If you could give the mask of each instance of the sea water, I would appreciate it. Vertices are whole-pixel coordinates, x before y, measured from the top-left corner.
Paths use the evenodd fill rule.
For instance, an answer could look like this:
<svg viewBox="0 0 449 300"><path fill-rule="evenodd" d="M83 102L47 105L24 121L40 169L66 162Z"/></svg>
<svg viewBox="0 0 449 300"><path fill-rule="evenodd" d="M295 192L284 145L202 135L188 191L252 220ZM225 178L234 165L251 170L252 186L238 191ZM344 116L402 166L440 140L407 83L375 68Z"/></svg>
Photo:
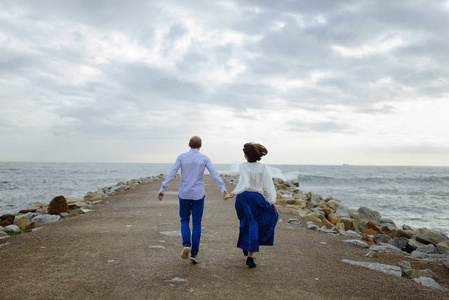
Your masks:
<svg viewBox="0 0 449 300"><path fill-rule="evenodd" d="M415 228L429 228L449 234L449 167L405 167L383 166L347 166L269 165L272 176L286 180L298 179L300 188L304 193L311 192L326 197L331 196L348 209L357 209L363 206L379 211L383 217L392 219L399 226L406 224ZM63 195L67 198L82 198L87 192L114 185L118 182L169 173L172 164L116 163L28 163L0 162L0 215L8 213L16 213L21 209L36 203L48 204L53 197ZM238 164L215 164L217 171L222 174L237 174Z"/></svg>

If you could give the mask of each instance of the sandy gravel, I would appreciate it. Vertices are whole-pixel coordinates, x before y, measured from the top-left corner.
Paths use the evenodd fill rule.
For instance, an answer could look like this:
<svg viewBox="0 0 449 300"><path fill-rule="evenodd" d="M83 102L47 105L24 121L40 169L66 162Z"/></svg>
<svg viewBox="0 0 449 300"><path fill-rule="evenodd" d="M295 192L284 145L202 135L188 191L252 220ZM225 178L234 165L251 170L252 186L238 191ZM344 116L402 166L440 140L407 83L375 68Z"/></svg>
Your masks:
<svg viewBox="0 0 449 300"><path fill-rule="evenodd" d="M44 225L41 230L0 240L0 299L251 299L449 299L449 294L424 287L404 277L400 278L343 263L342 259L395 264L405 257L383 253L377 258L366 258L367 249L343 243L344 237L326 234L305 229L305 222L301 219L301 224L287 224L288 218L295 218L287 208L281 208L281 221L277 227L274 247L263 247L256 257L257 269L247 269L244 256L236 246L238 231L238 223L234 208L234 198L223 202L219 191L210 177L206 177L206 201L203 222L203 231L199 256L200 264L196 265L180 258L182 248L180 236L167 236L160 232L179 232L178 202L176 193L179 181L173 181L161 203L156 199L161 180L137 186L135 189L107 199L108 203L94 206L94 210L82 216L67 218L52 224ZM439 277L439 283L449 288L449 270L443 267L418 264L419 269L431 268ZM174 278L181 278L187 282L169 282Z"/></svg>

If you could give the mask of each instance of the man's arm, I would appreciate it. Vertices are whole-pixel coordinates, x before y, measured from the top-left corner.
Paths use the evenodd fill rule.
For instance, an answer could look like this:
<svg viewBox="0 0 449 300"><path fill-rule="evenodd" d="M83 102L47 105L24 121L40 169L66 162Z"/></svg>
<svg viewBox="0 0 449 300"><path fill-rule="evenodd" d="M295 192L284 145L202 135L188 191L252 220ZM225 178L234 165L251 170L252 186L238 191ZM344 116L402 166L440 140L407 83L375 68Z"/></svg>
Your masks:
<svg viewBox="0 0 449 300"><path fill-rule="evenodd" d="M225 184L220 176L213 166L209 158L207 158L206 167L218 187L219 187L222 194L223 199L226 200L227 198L228 193L226 189Z"/></svg>
<svg viewBox="0 0 449 300"><path fill-rule="evenodd" d="M164 195L165 190L169 185L178 172L179 169L181 165L180 162L180 157L178 156L175 162L175 163L170 171L161 185L160 191L159 192L158 199L161 201Z"/></svg>

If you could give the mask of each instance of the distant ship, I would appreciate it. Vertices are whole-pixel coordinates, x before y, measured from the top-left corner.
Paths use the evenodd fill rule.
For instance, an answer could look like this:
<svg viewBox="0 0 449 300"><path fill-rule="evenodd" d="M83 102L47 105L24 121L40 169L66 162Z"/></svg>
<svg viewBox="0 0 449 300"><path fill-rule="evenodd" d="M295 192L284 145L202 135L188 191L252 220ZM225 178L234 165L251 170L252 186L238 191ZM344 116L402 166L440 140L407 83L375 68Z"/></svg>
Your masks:
<svg viewBox="0 0 449 300"><path fill-rule="evenodd" d="M345 167L346 167L350 165L345 163L343 164L341 165Z"/></svg>

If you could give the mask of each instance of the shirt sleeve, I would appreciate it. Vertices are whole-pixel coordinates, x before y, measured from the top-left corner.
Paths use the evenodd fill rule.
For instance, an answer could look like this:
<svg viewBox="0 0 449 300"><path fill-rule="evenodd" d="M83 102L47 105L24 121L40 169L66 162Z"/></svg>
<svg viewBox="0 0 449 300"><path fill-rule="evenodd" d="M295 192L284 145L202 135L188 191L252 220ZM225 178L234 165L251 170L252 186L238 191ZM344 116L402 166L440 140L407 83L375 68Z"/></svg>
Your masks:
<svg viewBox="0 0 449 300"><path fill-rule="evenodd" d="M169 185L178 172L181 165L180 158L179 156L178 156L175 162L175 163L170 171L161 185L160 191L159 192L163 194L164 194L165 190Z"/></svg>
<svg viewBox="0 0 449 300"><path fill-rule="evenodd" d="M272 178L267 166L265 165L264 164L263 173L263 186L267 194L268 198L268 202L272 205L276 203L276 199L277 195L276 192Z"/></svg>
<svg viewBox="0 0 449 300"><path fill-rule="evenodd" d="M223 194L226 190L225 184L220 176L213 166L211 160L208 158L207 157L206 163L206 167L216 184L220 189L221 193Z"/></svg>

